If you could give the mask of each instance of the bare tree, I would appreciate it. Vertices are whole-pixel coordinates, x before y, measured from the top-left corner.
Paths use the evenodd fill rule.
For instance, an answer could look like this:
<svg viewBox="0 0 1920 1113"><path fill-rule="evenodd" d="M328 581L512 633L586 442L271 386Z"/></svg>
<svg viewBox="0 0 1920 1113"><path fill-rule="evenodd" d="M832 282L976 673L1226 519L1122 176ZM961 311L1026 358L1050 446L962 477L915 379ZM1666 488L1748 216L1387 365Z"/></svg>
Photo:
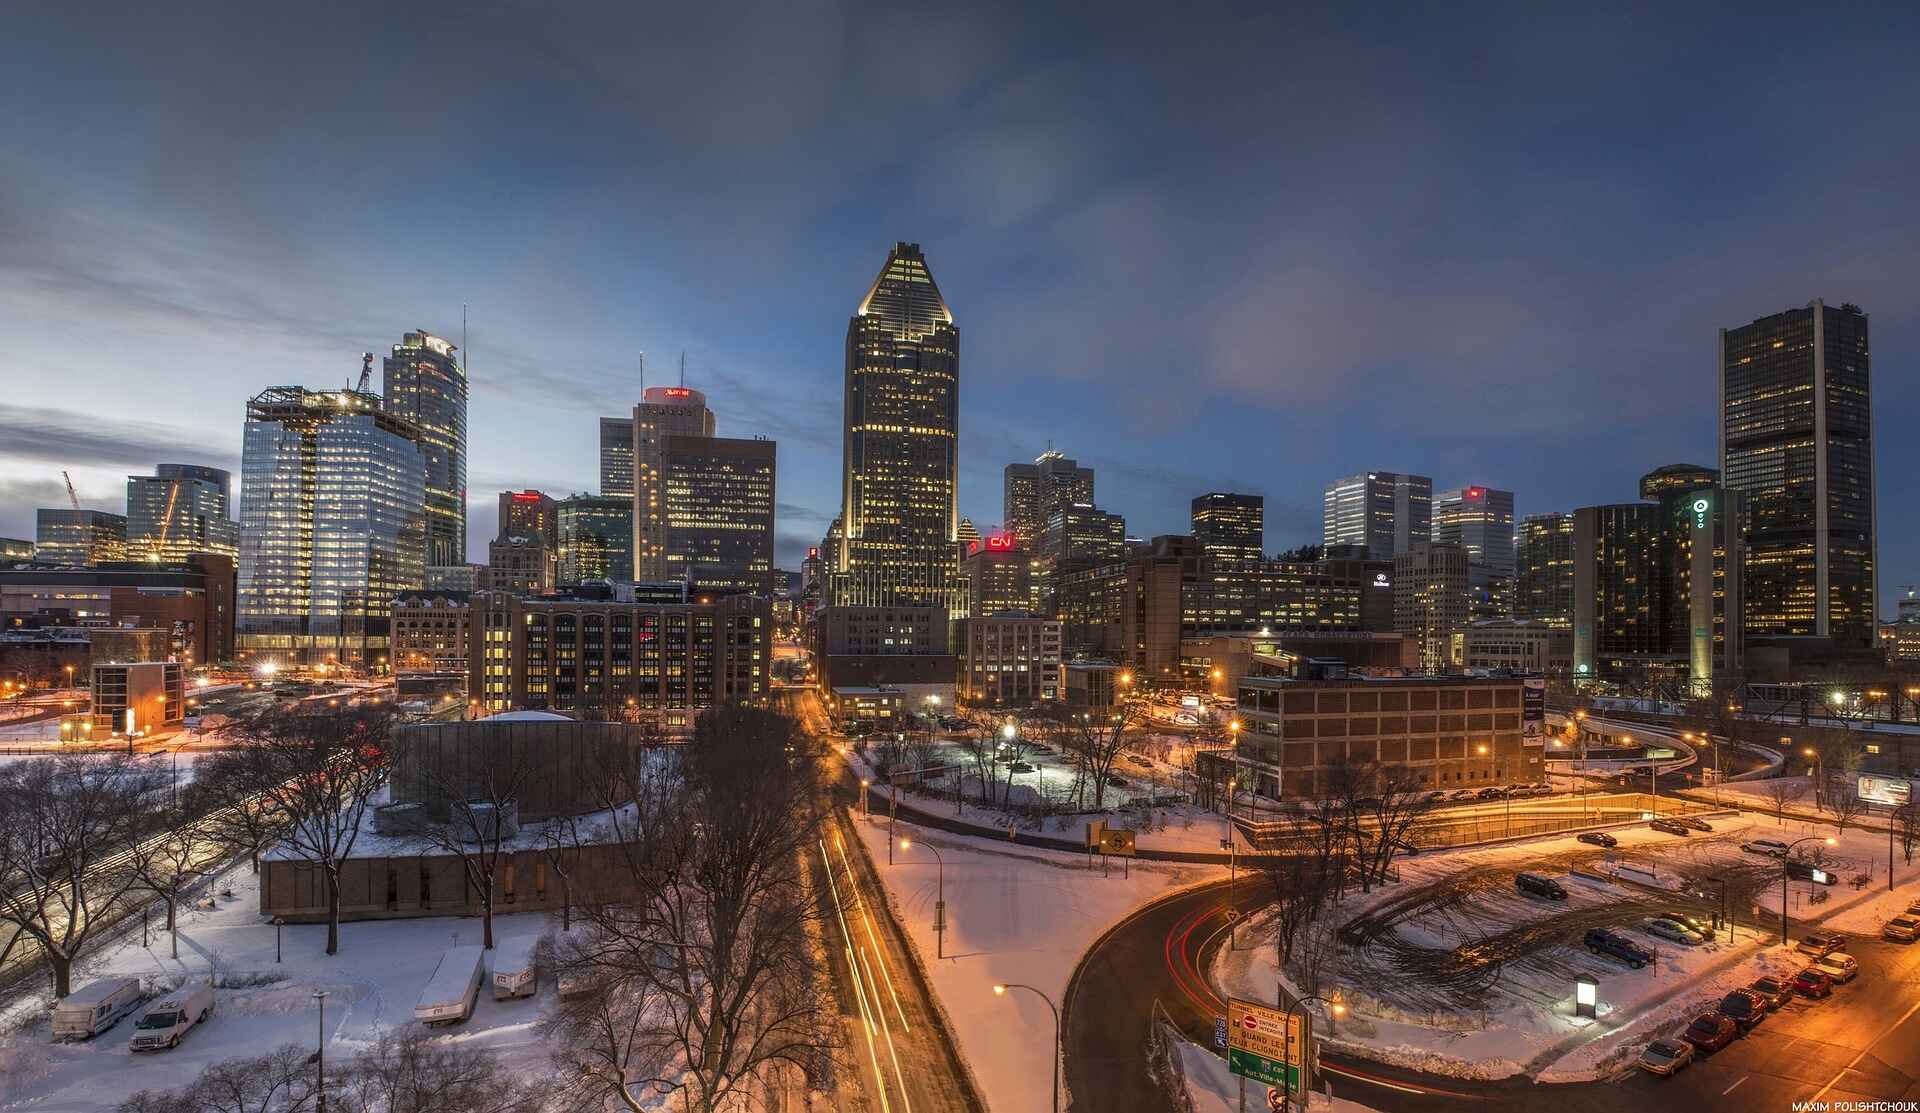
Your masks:
<svg viewBox="0 0 1920 1113"><path fill-rule="evenodd" d="M258 873L261 854L278 840L284 824L284 816L270 799L258 792L251 782L249 762L243 751L223 750L204 754L196 764L194 780L187 794L204 813L203 830L209 838L235 852L246 854L252 871Z"/></svg>
<svg viewBox="0 0 1920 1113"><path fill-rule="evenodd" d="M1911 802L1894 810L1891 817L1897 834L1906 863L1912 865L1915 855L1916 846L1920 846L1920 807Z"/></svg>
<svg viewBox="0 0 1920 1113"><path fill-rule="evenodd" d="M1833 813L1837 829L1837 834L1843 835L1848 825L1866 814L1869 809L1868 801L1861 797L1853 785L1843 783L1831 786L1829 790L1829 810Z"/></svg>
<svg viewBox="0 0 1920 1113"><path fill-rule="evenodd" d="M73 966L95 939L135 902L134 893L143 886L136 850L150 831L150 816L165 790L157 777L123 757L72 755L24 761L0 769L0 926L13 928L5 951L28 942L37 946L51 973L56 999L69 995Z"/></svg>
<svg viewBox="0 0 1920 1113"><path fill-rule="evenodd" d="M617 851L632 892L621 899L585 906L580 913L599 992L609 995L599 1019L574 1030L594 1037L568 1054L594 1098L637 1108L647 1097L680 1092L689 1108L705 1113L762 1104L788 1070L808 1071L835 1041L808 934L815 912L802 867L817 843L817 761L810 738L785 716L749 707L727 706L703 713L687 746L638 756L608 778Z"/></svg>
<svg viewBox="0 0 1920 1113"><path fill-rule="evenodd" d="M1296 943L1303 930L1318 917L1332 895L1345 863L1332 849L1339 844L1325 839L1323 831L1308 830L1313 821L1303 813L1295 812L1288 816L1295 829L1289 850L1266 864L1265 871L1275 896L1273 919L1277 952L1283 968L1293 962Z"/></svg>
<svg viewBox="0 0 1920 1113"><path fill-rule="evenodd" d="M1112 778L1114 764L1126 748L1128 740L1127 732L1137 719L1137 710L1131 701L1121 701L1103 713L1097 709L1067 720L1066 748L1085 768L1093 790L1093 809L1105 810L1105 792Z"/></svg>
<svg viewBox="0 0 1920 1113"><path fill-rule="evenodd" d="M339 953L340 872L358 840L373 797L386 780L392 719L388 709L376 706L321 707L309 704L291 708L275 706L237 718L227 729L241 737L246 779L257 794L286 820L279 847L323 874L328 904L327 955Z"/></svg>
<svg viewBox="0 0 1920 1113"><path fill-rule="evenodd" d="M118 1113L302 1113L315 1107L316 1073L308 1063L309 1051L289 1043L265 1055L221 1061L208 1066L195 1081L176 1091L139 1091L118 1105Z"/></svg>
<svg viewBox="0 0 1920 1113"><path fill-rule="evenodd" d="M1776 805L1776 822L1784 822L1784 809L1787 804L1799 801L1806 793L1806 786L1791 778L1785 777L1776 777L1766 784L1766 796Z"/></svg>
<svg viewBox="0 0 1920 1113"><path fill-rule="evenodd" d="M562 901L562 931L570 931L572 927L572 913L574 904L573 881L587 840L581 819L574 814L552 816L544 823L540 844L540 852L549 869L560 882Z"/></svg>
<svg viewBox="0 0 1920 1113"><path fill-rule="evenodd" d="M163 810L159 830L133 850L133 865L142 887L161 898L166 908L165 928L169 932L172 957L178 959L178 903L182 896L200 877L217 844L206 833L200 820L190 816L180 807L168 807Z"/></svg>
<svg viewBox="0 0 1920 1113"><path fill-rule="evenodd" d="M539 769L525 753L516 747L492 760L452 762L453 770L433 759L423 759L422 774L432 807L444 807L448 816L444 823L430 820L417 825L409 840L425 851L452 857L460 864L466 886L480 904L484 949L494 948L494 919L502 874L519 846L516 818L520 802Z"/></svg>
<svg viewBox="0 0 1920 1113"><path fill-rule="evenodd" d="M505 1068L492 1053L467 1045L440 1041L416 1026L384 1032L373 1046L354 1058L337 1086L329 1086L329 1108L348 1113L536 1113L541 1104L534 1085Z"/></svg>
<svg viewBox="0 0 1920 1113"><path fill-rule="evenodd" d="M593 1108L611 1097L635 1113L643 1109L653 1086L642 1080L666 1077L671 1060L669 1042L658 1038L649 1010L657 999L650 979L631 977L631 965L640 956L630 940L603 936L590 925L577 932L564 933L546 950L546 962L559 981L580 987L576 992L563 994L540 1023L549 1043L557 1090L554 1096L567 1108ZM660 961L673 960L663 950Z"/></svg>
<svg viewBox="0 0 1920 1113"><path fill-rule="evenodd" d="M1426 817L1431 808L1429 794L1416 775L1401 767L1369 763L1370 775L1365 779L1372 787L1371 795L1355 803L1355 817L1365 816L1371 826L1374 837L1371 843L1359 848L1363 891L1370 884L1386 884L1394 856L1409 847L1411 833Z"/></svg>
<svg viewBox="0 0 1920 1113"><path fill-rule="evenodd" d="M991 807L1004 751L996 728L990 725L980 730L971 731L960 740L960 749L980 786L980 802Z"/></svg>

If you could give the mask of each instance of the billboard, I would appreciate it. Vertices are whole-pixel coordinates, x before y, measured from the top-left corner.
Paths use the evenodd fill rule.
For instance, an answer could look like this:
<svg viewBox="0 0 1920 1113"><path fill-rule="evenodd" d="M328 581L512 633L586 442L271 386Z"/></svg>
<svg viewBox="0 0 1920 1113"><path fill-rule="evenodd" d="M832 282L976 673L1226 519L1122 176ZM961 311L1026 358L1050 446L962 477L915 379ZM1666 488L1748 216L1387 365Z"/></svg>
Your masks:
<svg viewBox="0 0 1920 1113"><path fill-rule="evenodd" d="M1913 794L1912 782L1906 779L1869 774L1859 774L1857 784L1857 795L1864 800L1893 807L1904 807L1911 802Z"/></svg>
<svg viewBox="0 0 1920 1113"><path fill-rule="evenodd" d="M1546 685L1545 678L1528 678L1523 680L1522 699L1522 709L1523 745L1538 747L1544 746L1545 735Z"/></svg>

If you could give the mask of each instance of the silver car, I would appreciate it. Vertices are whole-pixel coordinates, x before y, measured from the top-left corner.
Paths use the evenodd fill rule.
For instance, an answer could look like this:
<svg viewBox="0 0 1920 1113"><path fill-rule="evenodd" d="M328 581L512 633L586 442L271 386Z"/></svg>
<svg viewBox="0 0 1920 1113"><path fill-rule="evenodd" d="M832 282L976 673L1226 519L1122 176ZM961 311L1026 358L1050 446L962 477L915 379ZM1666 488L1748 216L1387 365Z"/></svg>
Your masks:
<svg viewBox="0 0 1920 1113"><path fill-rule="evenodd" d="M1655 1040L1645 1048L1638 1059L1638 1065L1644 1070L1662 1076L1670 1075L1690 1064L1695 1056L1694 1046L1682 1040L1663 1040Z"/></svg>
<svg viewBox="0 0 1920 1113"><path fill-rule="evenodd" d="M1644 928L1650 933L1672 941L1688 945L1697 945L1705 941L1703 936L1689 927L1674 920L1663 918L1653 918L1645 921Z"/></svg>

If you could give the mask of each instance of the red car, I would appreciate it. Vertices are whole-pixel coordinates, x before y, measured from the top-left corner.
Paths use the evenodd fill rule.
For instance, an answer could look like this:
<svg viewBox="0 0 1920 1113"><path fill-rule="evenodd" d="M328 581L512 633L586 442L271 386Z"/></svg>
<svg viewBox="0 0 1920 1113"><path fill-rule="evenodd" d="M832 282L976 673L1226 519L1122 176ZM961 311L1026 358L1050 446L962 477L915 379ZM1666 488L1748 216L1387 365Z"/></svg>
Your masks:
<svg viewBox="0 0 1920 1113"><path fill-rule="evenodd" d="M1682 1038L1701 1052L1713 1052L1725 1047L1739 1035L1739 1026L1731 1019L1718 1013L1705 1013L1696 1017L1683 1033Z"/></svg>
<svg viewBox="0 0 1920 1113"><path fill-rule="evenodd" d="M1795 975L1791 983L1793 989L1802 996L1813 998L1824 998L1830 996L1833 990L1833 981L1829 976L1810 966Z"/></svg>

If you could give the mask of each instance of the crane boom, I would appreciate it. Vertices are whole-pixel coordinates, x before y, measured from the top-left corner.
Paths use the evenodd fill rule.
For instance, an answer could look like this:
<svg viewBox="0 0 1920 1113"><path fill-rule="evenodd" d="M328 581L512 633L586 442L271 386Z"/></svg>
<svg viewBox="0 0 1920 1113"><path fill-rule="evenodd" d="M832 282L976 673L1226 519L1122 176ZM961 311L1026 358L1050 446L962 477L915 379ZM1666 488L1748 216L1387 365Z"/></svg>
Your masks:
<svg viewBox="0 0 1920 1113"><path fill-rule="evenodd" d="M372 367L373 356L372 352L363 352L362 366L356 390L363 393L367 391L369 386Z"/></svg>
<svg viewBox="0 0 1920 1113"><path fill-rule="evenodd" d="M75 511L79 511L81 508L75 489L68 472L63 469L62 474L72 507Z"/></svg>

